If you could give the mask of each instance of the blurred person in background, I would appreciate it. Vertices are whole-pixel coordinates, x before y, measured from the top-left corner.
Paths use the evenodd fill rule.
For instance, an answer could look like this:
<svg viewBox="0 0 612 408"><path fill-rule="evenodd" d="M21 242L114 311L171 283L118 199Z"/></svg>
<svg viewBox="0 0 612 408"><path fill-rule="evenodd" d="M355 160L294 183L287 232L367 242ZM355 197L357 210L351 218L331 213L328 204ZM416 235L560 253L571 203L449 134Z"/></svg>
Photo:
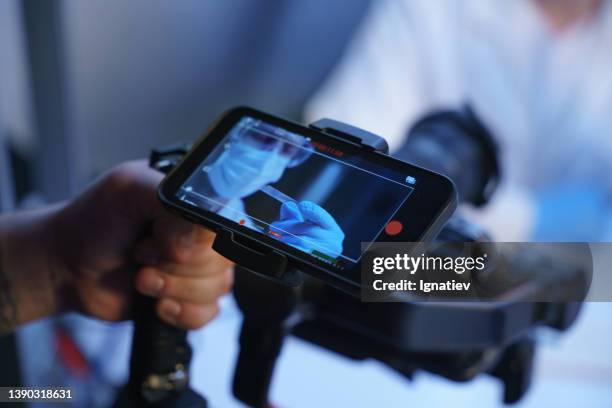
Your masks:
<svg viewBox="0 0 612 408"><path fill-rule="evenodd" d="M486 0L446 1L385 0L373 2L372 9L349 47L343 60L306 109L306 119L330 117L368 129L387 138L394 153L400 150L410 127L419 118L433 110L457 107L467 100L496 137L501 153L502 183L492 200L483 210L470 215L490 230L497 240L592 241L610 238L609 226L612 213L612 183L607 175L612 173L612 57L609 49L612 39L612 3L604 0L542 0L490 1Z"/></svg>

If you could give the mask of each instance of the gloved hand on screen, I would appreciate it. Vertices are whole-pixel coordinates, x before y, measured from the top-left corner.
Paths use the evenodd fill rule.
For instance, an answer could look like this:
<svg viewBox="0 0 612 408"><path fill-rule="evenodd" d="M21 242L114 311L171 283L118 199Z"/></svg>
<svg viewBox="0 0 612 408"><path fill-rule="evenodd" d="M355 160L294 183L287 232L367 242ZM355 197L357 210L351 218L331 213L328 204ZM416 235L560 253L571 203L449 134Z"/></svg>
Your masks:
<svg viewBox="0 0 612 408"><path fill-rule="evenodd" d="M342 245L345 235L331 214L320 206L310 201L303 201L298 204L289 200L283 204L280 211L280 220L271 224L271 231L280 235L279 240L308 253L315 251L322 253L333 258L335 258L341 254L343 249Z"/></svg>

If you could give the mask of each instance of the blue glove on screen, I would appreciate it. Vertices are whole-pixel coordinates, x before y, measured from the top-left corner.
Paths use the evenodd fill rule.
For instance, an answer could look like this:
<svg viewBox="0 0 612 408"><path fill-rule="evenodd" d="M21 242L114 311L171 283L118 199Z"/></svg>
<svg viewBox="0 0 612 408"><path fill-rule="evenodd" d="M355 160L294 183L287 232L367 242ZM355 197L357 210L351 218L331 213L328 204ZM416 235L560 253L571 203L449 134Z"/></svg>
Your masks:
<svg viewBox="0 0 612 408"><path fill-rule="evenodd" d="M271 230L280 235L279 240L308 253L315 251L322 253L330 257L335 258L341 254L343 249L342 245L345 235L333 217L324 209L320 206L310 201L303 201L298 204L289 200L281 206L280 213L280 220L271 224Z"/></svg>
<svg viewBox="0 0 612 408"><path fill-rule="evenodd" d="M537 195L537 206L536 221L533 238L537 241L592 241L598 240L603 232L604 223L609 213L609 207L604 192L598 186L586 184L578 185L563 185L551 190L545 191Z"/></svg>

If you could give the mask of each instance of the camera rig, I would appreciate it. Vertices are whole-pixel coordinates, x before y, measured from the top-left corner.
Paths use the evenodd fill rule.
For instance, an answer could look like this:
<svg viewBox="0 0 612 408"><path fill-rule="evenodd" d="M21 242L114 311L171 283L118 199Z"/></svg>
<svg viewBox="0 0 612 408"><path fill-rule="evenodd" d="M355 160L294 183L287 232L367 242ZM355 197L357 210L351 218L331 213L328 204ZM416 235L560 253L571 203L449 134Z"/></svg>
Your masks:
<svg viewBox="0 0 612 408"><path fill-rule="evenodd" d="M423 302L366 303L294 268L284 255L270 250L264 251L248 238L235 236L231 231L220 230L212 246L217 252L236 263L234 296L244 317L240 335L240 349L233 381L233 393L241 401L252 407L267 407L269 390L276 361L286 336L292 335L347 357L358 360L375 359L409 378L420 369L457 381L467 381L481 374L492 375L503 383L503 399L506 404L516 402L526 393L531 381L535 344L532 334L536 327L546 326L565 331L574 321L581 306L581 301L560 301L532 302L510 292L500 294L498 301L460 302L431 301ZM500 176L496 147L491 136L467 106L459 111L438 112L423 119L414 126L405 148L398 153L400 157L440 172L456 182L461 200L476 205L484 204L493 192ZM138 296L129 381L117 402L117 406L156 406L206 407L206 400L189 388L189 363L192 351L186 340L186 333L161 322L156 316L151 301ZM333 138L341 138L369 149L389 153L385 139L371 133L333 120L324 119L309 125ZM455 215L441 230L434 243L451 244L437 246L452 254L454 243L486 243L490 240L481 229ZM152 151L150 166L166 174L190 149L188 144ZM529 256L528 265L512 265L523 279L544 284L546 280L537 278L559 272L561 266L537 261L538 257ZM452 156L464 151L468 157L450 157L457 161L469 160L471 174L458 173L451 168L435 168L450 161L429 155L431 140L445 146L441 151ZM566 268L570 290L577 293L573 298L583 297L588 287L587 271L580 268Z"/></svg>

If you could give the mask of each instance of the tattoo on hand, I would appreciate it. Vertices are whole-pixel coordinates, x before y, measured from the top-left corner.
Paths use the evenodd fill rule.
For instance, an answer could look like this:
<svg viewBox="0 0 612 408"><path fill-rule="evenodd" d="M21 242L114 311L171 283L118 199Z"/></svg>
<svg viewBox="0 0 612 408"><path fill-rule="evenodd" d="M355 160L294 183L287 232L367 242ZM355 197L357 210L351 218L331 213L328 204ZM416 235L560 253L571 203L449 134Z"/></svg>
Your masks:
<svg viewBox="0 0 612 408"><path fill-rule="evenodd" d="M0 335L10 332L14 329L17 324L17 308L8 277L7 278L8 271L5 270L3 259L2 247L0 244Z"/></svg>

